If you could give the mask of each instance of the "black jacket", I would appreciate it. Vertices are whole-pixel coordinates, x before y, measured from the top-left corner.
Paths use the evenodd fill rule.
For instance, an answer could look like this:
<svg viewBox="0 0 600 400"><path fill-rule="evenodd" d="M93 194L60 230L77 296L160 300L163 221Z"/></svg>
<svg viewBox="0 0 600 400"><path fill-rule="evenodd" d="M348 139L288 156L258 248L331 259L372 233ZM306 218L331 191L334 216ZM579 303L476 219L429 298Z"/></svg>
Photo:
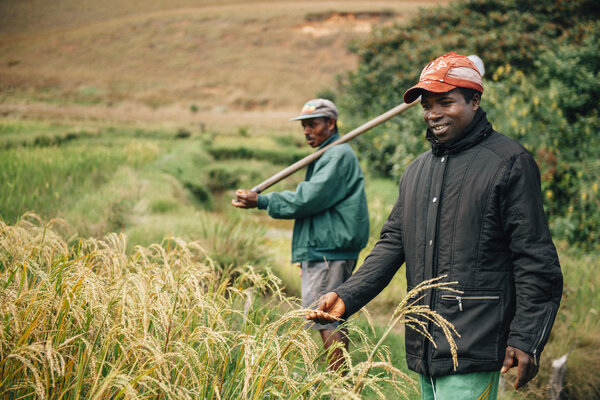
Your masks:
<svg viewBox="0 0 600 400"><path fill-rule="evenodd" d="M432 376L483 371L495 371L501 368L507 344L520 349L538 358L547 340L558 309L562 292L562 275L543 209L538 168L528 151L515 141L493 130L483 110L479 111L461 138L450 142L437 142L431 132L427 131L427 137L432 143L432 150L420 155L407 169L400 182L398 200L382 229L380 239L363 264L349 280L335 290L346 304L346 318L365 305L386 286L400 266L405 262L408 290L429 278L447 275L447 281L457 281L461 295L437 290L429 291L422 300L453 324L461 337L456 339L458 350L458 370L454 371L449 345L442 332L429 324L429 330L437 345L437 349L422 335L411 329L406 330L406 355L409 368L419 373Z"/></svg>

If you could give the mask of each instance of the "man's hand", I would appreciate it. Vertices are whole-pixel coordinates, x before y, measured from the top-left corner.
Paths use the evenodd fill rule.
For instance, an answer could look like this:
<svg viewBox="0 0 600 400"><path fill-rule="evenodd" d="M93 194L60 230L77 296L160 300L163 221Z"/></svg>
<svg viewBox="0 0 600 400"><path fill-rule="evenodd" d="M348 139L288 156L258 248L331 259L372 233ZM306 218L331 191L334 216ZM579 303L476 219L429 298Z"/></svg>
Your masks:
<svg viewBox="0 0 600 400"><path fill-rule="evenodd" d="M517 378L515 382L515 389L517 390L523 386L536 376L539 368L534 359L534 358L527 353L511 346L507 346L505 353L505 357L501 371L502 374L506 373L509 369L518 364L517 374Z"/></svg>
<svg viewBox="0 0 600 400"><path fill-rule="evenodd" d="M238 189L235 194L236 194L236 199L232 199L232 205L239 208L256 208L258 200L258 193L254 192L254 191Z"/></svg>
<svg viewBox="0 0 600 400"><path fill-rule="evenodd" d="M323 324L333 322L337 320L343 316L345 312L345 305L342 299L334 292L328 292L319 299L319 305L317 309L310 312L306 315L306 319L314 321Z"/></svg>

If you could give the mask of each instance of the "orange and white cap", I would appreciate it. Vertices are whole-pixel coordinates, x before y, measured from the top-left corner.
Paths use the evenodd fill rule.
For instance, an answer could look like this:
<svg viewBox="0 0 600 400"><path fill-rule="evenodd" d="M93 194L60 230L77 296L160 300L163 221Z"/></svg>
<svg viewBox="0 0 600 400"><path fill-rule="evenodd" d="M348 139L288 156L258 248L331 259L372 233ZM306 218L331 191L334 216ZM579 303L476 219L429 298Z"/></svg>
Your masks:
<svg viewBox="0 0 600 400"><path fill-rule="evenodd" d="M431 62L422 70L419 81L417 84L406 91L403 97L405 103L411 103L417 99L421 94L423 90L436 93L444 93L459 87L474 89L483 93L483 88L482 75L474 62L466 56L452 52L437 58Z"/></svg>

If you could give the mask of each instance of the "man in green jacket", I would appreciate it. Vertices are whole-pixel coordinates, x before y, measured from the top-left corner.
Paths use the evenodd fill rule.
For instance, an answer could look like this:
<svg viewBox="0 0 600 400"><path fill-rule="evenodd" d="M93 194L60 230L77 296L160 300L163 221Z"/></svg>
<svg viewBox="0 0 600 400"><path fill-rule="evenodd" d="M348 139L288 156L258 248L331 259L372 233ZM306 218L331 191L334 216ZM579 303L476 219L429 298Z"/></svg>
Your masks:
<svg viewBox="0 0 600 400"><path fill-rule="evenodd" d="M272 192L263 196L248 190L238 190L232 204L237 207L266 209L271 217L281 219L295 219L292 243L292 262L300 262L302 270L302 305L306 308L314 306L320 297L348 279L354 270L359 253L367 243L369 234L369 221L366 196L364 189L364 176L357 158L349 144L342 144L331 147L318 159L308 166L305 181L299 184L295 191ZM337 124L338 111L333 102L325 99L313 99L305 104L299 116L291 119L301 121L307 143L314 148L322 148L338 139ZM336 341L348 348L348 339L344 330L337 329L341 322L312 325L315 330L319 328L326 350ZM341 348L331 351L329 358L330 369L337 369L343 361Z"/></svg>

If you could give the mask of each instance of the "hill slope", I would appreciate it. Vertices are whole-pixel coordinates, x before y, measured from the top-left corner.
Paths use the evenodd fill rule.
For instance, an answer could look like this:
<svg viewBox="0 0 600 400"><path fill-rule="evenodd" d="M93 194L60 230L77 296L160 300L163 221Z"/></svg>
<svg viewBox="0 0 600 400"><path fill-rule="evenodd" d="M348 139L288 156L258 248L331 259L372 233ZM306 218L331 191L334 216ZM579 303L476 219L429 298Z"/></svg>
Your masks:
<svg viewBox="0 0 600 400"><path fill-rule="evenodd" d="M356 67L356 58L345 50L348 40L364 38L374 24L387 24L412 16L420 7L446 2L442 0L418 1L340 1L318 2L268 1L256 2L234 1L210 1L196 2L187 0L146 2L139 1L121 2L64 1L50 7L41 0L0 2L0 86L2 93L0 100L3 105L33 101L117 107L126 104L143 105L154 109L168 106L207 112L222 112L226 110L296 110L298 104L335 84L335 75Z"/></svg>

